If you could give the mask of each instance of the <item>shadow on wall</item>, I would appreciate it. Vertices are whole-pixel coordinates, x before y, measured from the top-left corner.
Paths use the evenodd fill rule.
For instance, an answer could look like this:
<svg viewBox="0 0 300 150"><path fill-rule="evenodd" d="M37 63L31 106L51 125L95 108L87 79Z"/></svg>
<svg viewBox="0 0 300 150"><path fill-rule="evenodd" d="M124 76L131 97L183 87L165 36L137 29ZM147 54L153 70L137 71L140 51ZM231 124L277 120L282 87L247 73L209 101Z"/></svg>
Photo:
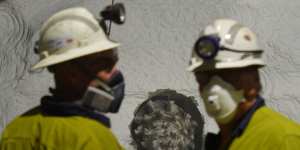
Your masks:
<svg viewBox="0 0 300 150"><path fill-rule="evenodd" d="M133 139L132 145L139 150L200 150L202 145L203 139L203 131L204 121L202 116L200 112L197 108L197 103L192 97L188 97L173 90L165 89L163 90L158 90L151 94L148 99L138 106L134 114L134 118L131 123L130 126L131 135Z"/></svg>

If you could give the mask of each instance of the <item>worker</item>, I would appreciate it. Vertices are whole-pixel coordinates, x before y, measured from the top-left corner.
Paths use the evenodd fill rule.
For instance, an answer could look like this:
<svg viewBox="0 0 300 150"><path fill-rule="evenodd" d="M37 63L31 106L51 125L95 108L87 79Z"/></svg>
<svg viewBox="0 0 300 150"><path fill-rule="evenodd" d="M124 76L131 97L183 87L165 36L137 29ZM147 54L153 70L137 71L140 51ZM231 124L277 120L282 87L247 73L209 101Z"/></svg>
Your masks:
<svg viewBox="0 0 300 150"><path fill-rule="evenodd" d="M21 150L39 149L50 150L54 149L69 150L119 150L123 149L110 129L110 120L105 113L114 113L118 112L124 96L125 82L122 74L116 65L118 58L118 48L120 44L110 40L96 18L87 9L80 7L70 8L57 12L44 23L40 32L40 37L38 42L36 51L40 57L40 61L32 67L33 70L45 68L54 75L55 84L55 88L50 88L51 95L41 97L41 104L22 115L17 117L9 124L3 132L0 147L1 150Z"/></svg>
<svg viewBox="0 0 300 150"><path fill-rule="evenodd" d="M263 51L257 44L257 37L249 28L244 26L236 21L229 19L218 19L211 24L205 27L200 37L195 43L189 65L188 70L194 73L196 79L199 86L199 91L205 106L206 113L215 120L220 130L218 134L208 133L205 138L205 149L208 150L267 150L290 150L299 149L300 145L300 128L299 124L291 120L279 113L266 106L264 98L260 95L261 85L258 70L266 65L262 59Z"/></svg>

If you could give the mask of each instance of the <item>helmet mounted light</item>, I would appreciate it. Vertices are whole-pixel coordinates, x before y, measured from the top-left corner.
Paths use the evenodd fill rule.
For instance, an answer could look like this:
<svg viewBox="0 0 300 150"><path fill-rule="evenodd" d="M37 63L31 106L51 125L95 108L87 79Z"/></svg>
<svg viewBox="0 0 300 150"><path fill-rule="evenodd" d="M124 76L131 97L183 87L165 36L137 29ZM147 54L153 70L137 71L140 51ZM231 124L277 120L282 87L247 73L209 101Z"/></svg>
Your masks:
<svg viewBox="0 0 300 150"><path fill-rule="evenodd" d="M126 19L125 13L126 15L126 13L124 5L121 3L117 3L106 7L105 9L100 12L100 14L103 18L105 20L110 20L117 24L124 24Z"/></svg>
<svg viewBox="0 0 300 150"><path fill-rule="evenodd" d="M214 58L217 54L220 49L220 43L219 45L220 39L220 38L216 36L201 36L196 42L194 46L194 50L199 57L205 60L210 60Z"/></svg>
<svg viewBox="0 0 300 150"><path fill-rule="evenodd" d="M110 35L111 25L112 22L117 23L115 24L121 25L125 23L126 17L126 13L124 5L121 3L116 3L115 5L113 0L112 4L104 8L105 9L100 12L100 15L102 18L99 22L100 25L107 35ZM106 21L109 21L109 27L107 27Z"/></svg>

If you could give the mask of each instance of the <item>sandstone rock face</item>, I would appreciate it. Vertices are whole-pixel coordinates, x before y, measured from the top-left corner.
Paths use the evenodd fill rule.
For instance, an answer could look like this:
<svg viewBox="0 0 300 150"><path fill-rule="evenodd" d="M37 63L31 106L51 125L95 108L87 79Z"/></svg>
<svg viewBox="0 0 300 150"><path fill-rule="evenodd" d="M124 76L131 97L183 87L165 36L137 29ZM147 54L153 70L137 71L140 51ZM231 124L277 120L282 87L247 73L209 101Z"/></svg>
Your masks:
<svg viewBox="0 0 300 150"><path fill-rule="evenodd" d="M257 34L261 46L265 51L264 59L268 65L260 71L263 85L262 94L269 106L300 123L300 93L298 89L300 82L300 32L299 28L300 20L300 15L299 11L300 1L296 0L285 1L279 0L189 0L114 0L118 2L124 2L127 8L127 21L124 26L112 26L111 38L122 43L119 51L120 55L119 66L125 75L127 84L126 97L118 115L111 115L113 127L112 129L124 146L130 150L130 131L128 126L133 118L133 113L136 107L146 99L149 91L168 88L173 89L188 96L194 96L199 103L199 110L204 115L205 123L204 131L218 131L215 123L205 115L205 111L197 90L197 85L192 74L185 71L188 62L192 47L203 27L217 18L232 18L251 28ZM100 10L112 2L105 0L6 0L0 0L0 7L0 131L15 117L31 107L39 104L40 97L48 93L48 87L53 86L52 75L45 70L37 72L29 72L30 67L38 60L32 49L34 41L38 38L38 32L43 22L56 11L73 6L82 6L91 10L97 16Z"/></svg>

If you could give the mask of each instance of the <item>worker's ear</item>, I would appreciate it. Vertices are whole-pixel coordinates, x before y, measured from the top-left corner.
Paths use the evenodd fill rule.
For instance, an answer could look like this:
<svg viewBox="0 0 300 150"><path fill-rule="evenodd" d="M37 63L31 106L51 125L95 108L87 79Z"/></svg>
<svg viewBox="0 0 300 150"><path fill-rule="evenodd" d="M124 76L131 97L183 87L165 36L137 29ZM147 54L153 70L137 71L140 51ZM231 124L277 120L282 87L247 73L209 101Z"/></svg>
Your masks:
<svg viewBox="0 0 300 150"><path fill-rule="evenodd" d="M251 101L255 99L256 99L257 96L259 91L257 90L259 89L252 87L254 88L245 89L244 92L244 98L245 96L246 100L250 100Z"/></svg>

